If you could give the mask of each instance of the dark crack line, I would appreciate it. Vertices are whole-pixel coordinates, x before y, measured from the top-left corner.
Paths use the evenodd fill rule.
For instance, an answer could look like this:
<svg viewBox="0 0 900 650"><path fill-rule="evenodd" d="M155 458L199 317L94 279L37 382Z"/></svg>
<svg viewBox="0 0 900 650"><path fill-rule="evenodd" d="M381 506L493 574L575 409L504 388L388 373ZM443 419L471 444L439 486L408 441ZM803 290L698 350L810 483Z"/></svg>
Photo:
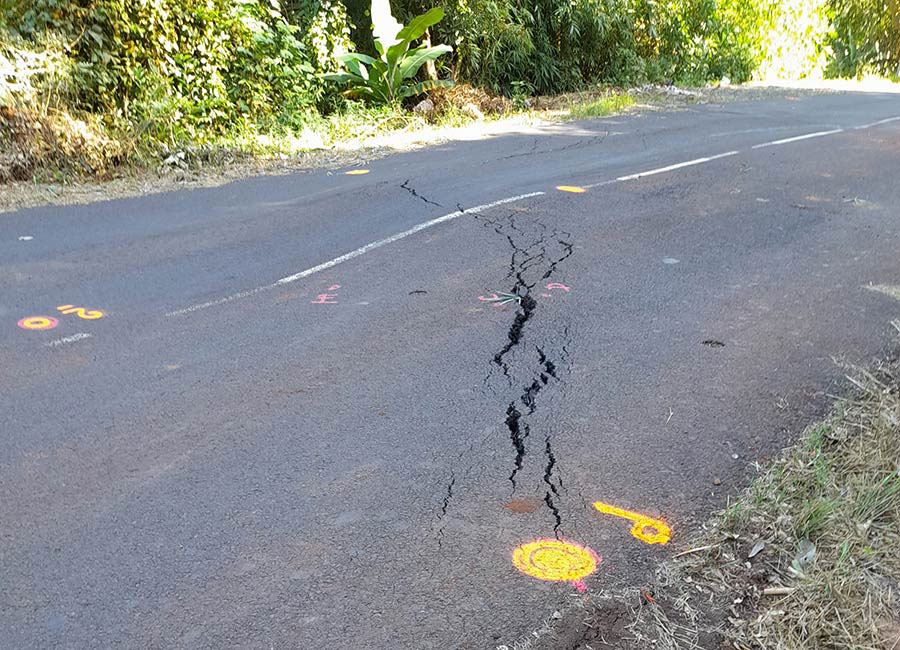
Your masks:
<svg viewBox="0 0 900 650"><path fill-rule="evenodd" d="M538 353L540 362L543 367L546 374L555 379L559 379L556 373L556 365L547 357L542 348L535 346Z"/></svg>
<svg viewBox="0 0 900 650"><path fill-rule="evenodd" d="M559 492L556 486L553 482L553 473L556 462L551 443L551 437L549 433L545 438L545 451L547 463L543 477L544 482L549 488L545 494L545 502L550 509L555 519L554 534L558 539L561 522L561 516L553 498L559 496Z"/></svg>
<svg viewBox="0 0 900 650"><path fill-rule="evenodd" d="M522 469L526 452L525 442L530 434L530 429L528 425L520 419L523 417L516 407L515 402L511 402L507 409L506 425L510 433L510 438L516 452L514 468L509 477L510 481L515 491L516 485L515 476Z"/></svg>
<svg viewBox="0 0 900 650"><path fill-rule="evenodd" d="M532 297L526 293L521 299L520 308L517 312L513 322L508 331L508 340L501 350L494 355L492 361L496 366L500 367L506 377L510 380L509 367L504 358L511 350L519 344L522 338L522 333L526 323L530 320L536 307L536 303ZM513 293L517 293L520 286L518 283L513 289Z"/></svg>
<svg viewBox="0 0 900 650"><path fill-rule="evenodd" d="M451 468L450 476L450 480L447 486L447 490L441 506L441 512L438 516L438 520L442 522L437 532L438 549L442 548L442 542L444 535L444 518L446 517L450 502L453 496L453 490L456 480L453 470Z"/></svg>
<svg viewBox="0 0 900 650"><path fill-rule="evenodd" d="M500 219L477 214L476 220L506 239L511 251L506 279L513 283L510 293L519 296L518 308L507 332L507 340L491 359L491 370L484 379L482 391L486 390L495 368L499 368L512 388L514 379L507 357L523 342L526 325L535 314L537 303L532 296L532 291L538 283L550 278L561 264L573 254L572 234L559 229L551 229L539 220L528 222L524 228L513 212ZM559 381L557 361L551 360L541 345L535 345L538 363L528 383L524 384L518 396L507 404L505 423L515 454L513 465L509 478L514 493L517 487L517 476L523 468L528 449L527 442L532 429L527 419L536 412L538 394L553 380ZM554 532L558 536L561 523L561 516L556 502L563 487L550 437L548 433L544 441L546 460L543 477L546 488L544 501L553 514L555 521ZM568 360L568 350L564 347L562 360Z"/></svg>
<svg viewBox="0 0 900 650"><path fill-rule="evenodd" d="M411 179L407 179L400 187L408 192L413 196L421 200L426 203L434 205L439 207L443 207L442 205L425 197L421 195L413 188L409 186L410 180Z"/></svg>
<svg viewBox="0 0 900 650"><path fill-rule="evenodd" d="M442 506L441 513L441 517L446 516L448 507L451 500L453 496L453 488L455 484L455 475L451 469L450 481L447 487L447 493L443 501Z"/></svg>
<svg viewBox="0 0 900 650"><path fill-rule="evenodd" d="M524 157L534 156L566 152L573 149L602 144L609 135L609 130L606 130L603 134L587 138L580 139L567 145L560 147L537 150L538 140L536 137L529 151L504 156L487 161L481 163L482 165Z"/></svg>

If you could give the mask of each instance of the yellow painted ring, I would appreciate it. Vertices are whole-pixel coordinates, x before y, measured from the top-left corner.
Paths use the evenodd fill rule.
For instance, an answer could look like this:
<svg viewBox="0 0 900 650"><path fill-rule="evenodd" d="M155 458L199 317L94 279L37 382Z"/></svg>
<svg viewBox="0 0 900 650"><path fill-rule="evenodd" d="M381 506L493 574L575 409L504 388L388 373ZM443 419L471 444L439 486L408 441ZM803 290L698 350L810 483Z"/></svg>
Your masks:
<svg viewBox="0 0 900 650"><path fill-rule="evenodd" d="M599 559L591 549L572 543L555 539L541 539L519 546L513 551L512 560L518 570L534 578L550 581L578 581L596 571Z"/></svg>
<svg viewBox="0 0 900 650"><path fill-rule="evenodd" d="M46 330L55 328L58 324L58 320L52 317L42 316L34 316L20 319L17 324L21 328L29 330Z"/></svg>

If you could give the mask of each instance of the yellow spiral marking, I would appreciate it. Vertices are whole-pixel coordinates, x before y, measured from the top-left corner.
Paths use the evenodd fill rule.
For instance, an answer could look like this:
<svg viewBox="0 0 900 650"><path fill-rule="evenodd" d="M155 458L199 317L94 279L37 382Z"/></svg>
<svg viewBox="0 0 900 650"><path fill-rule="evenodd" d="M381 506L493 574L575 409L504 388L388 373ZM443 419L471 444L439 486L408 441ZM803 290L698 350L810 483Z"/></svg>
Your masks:
<svg viewBox="0 0 900 650"><path fill-rule="evenodd" d="M528 575L541 580L577 582L596 571L599 558L588 548L555 539L541 539L519 546L513 551L512 560L517 569Z"/></svg>
<svg viewBox="0 0 900 650"><path fill-rule="evenodd" d="M629 511L601 502L594 502L595 509L602 513L624 518L634 522L631 531L632 536L648 544L667 544L671 536L671 529L663 519L655 519L642 514Z"/></svg>

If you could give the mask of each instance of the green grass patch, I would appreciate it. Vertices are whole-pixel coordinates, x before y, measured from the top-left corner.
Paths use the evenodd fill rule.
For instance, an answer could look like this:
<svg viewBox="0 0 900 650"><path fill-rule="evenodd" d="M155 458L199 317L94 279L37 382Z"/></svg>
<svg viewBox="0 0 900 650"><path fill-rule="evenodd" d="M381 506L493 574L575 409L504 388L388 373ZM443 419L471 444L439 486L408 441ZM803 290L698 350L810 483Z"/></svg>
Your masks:
<svg viewBox="0 0 900 650"><path fill-rule="evenodd" d="M569 111L569 116L574 119L583 119L593 117L601 117L623 112L635 104L634 98L630 95L626 93L622 94L613 95L597 100L572 106Z"/></svg>
<svg viewBox="0 0 900 650"><path fill-rule="evenodd" d="M584 650L593 646L592 630L604 630L604 642L622 650L660 650L730 648L738 650L900 650L900 418L900 358L865 369L852 369L848 376L856 390L836 405L827 420L811 427L768 468L760 468L760 474L744 492L730 499L726 508L703 525L702 530L675 541L671 559L659 565L655 582L596 599L574 621L575 630L556 630L563 641L539 647ZM622 624L610 631L611 611ZM900 332L900 320L893 323Z"/></svg>

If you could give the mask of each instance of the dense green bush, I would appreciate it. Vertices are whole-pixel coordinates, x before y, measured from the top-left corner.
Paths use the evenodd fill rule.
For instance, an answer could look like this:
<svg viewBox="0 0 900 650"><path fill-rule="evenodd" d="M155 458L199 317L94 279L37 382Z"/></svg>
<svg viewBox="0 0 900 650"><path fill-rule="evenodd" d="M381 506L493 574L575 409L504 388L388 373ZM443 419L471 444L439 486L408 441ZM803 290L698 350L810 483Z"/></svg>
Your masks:
<svg viewBox="0 0 900 650"><path fill-rule="evenodd" d="M67 56L72 62L67 101L71 108L128 120L135 118L161 128L180 127L194 139L202 133L214 134L243 121L262 117L287 118L314 109L325 91L316 74L334 68L333 54L346 50L349 43L347 22L342 5L334 0L293 2L284 10L276 0L151 0L141 3L128 0L35 0L6 5L3 14L8 29L37 45L50 35L63 39ZM306 22L306 30L288 20L288 16Z"/></svg>
<svg viewBox="0 0 900 650"><path fill-rule="evenodd" d="M829 4L833 17L834 33L830 43L833 55L828 65L827 74L837 77L858 76L870 71L886 75L900 77L900 0L832 0Z"/></svg>
<svg viewBox="0 0 900 650"><path fill-rule="evenodd" d="M93 153L74 165L92 171L129 156L129 151L170 149L184 142L220 141L233 136L249 141L274 135L293 136L334 113L336 121L368 108L349 107L338 86L323 82L323 74L338 72L339 58L351 50L377 56L372 39L370 0L0 0L0 106L13 109L0 114L0 146L33 152L35 161L51 149L59 161L90 141ZM727 77L736 82L755 77L856 76L870 72L900 74L900 0L391 0L394 16L404 23L436 6L444 11L445 19L426 32L423 45L452 45L453 53L436 61L441 78L450 77L524 102L524 96L574 90L599 82L629 85L650 82L702 83Z"/></svg>
<svg viewBox="0 0 900 650"><path fill-rule="evenodd" d="M592 82L632 83L669 80L703 82L727 75L739 81L751 77L754 53L747 35L735 28L740 6L747 4L747 0L600 0L438 0L448 16L435 30L435 38L456 47L455 72L458 78L495 91L513 94L521 90L549 93L572 90ZM395 10L403 18L421 11L424 0L394 0Z"/></svg>

